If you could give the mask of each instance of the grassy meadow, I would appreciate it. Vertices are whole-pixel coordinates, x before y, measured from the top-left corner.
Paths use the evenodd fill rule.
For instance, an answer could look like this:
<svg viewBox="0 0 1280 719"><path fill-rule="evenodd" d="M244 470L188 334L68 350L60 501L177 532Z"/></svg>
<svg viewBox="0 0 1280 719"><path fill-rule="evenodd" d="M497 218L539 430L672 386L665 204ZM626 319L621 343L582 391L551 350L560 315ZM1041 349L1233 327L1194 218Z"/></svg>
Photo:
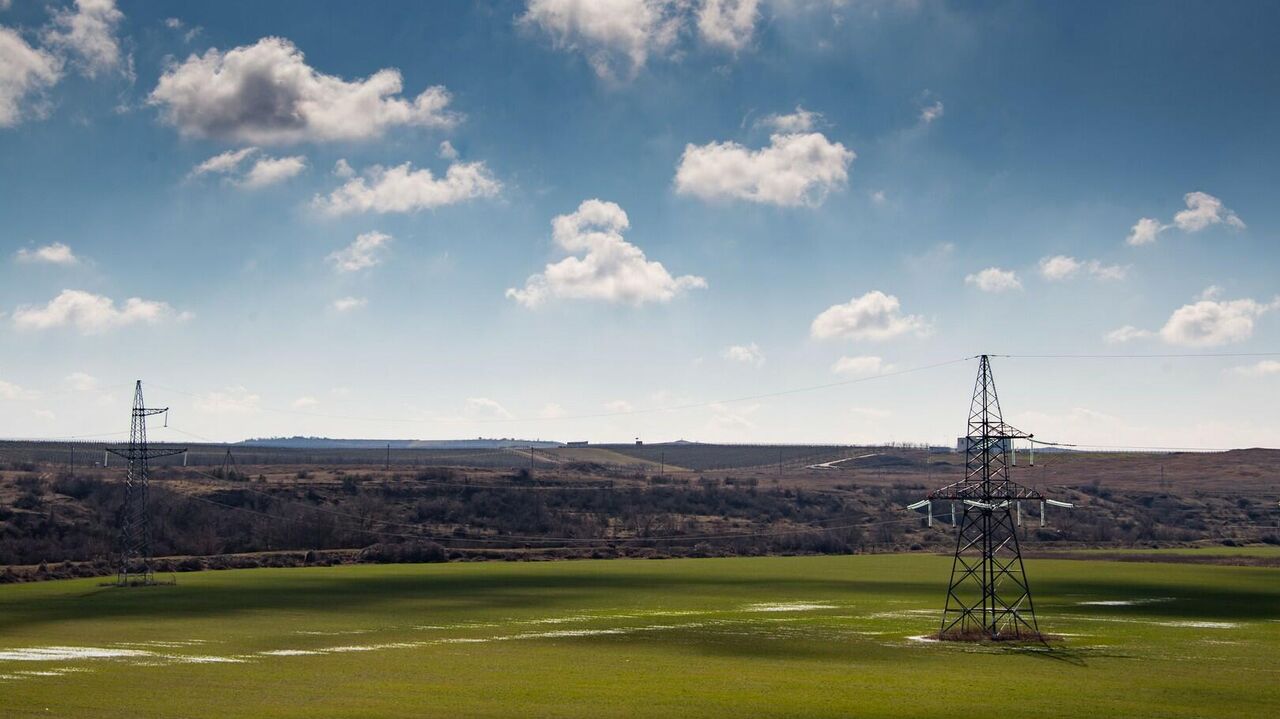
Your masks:
<svg viewBox="0 0 1280 719"><path fill-rule="evenodd" d="M915 555L394 565L212 572L177 575L177 585L116 590L95 579L0 586L0 716L152 717L615 716L942 716L977 707L996 716L1262 717L1280 707L1280 568L1040 559L1027 562L1042 629L1063 637L1054 648L937 644L922 637L935 631L950 558Z"/></svg>

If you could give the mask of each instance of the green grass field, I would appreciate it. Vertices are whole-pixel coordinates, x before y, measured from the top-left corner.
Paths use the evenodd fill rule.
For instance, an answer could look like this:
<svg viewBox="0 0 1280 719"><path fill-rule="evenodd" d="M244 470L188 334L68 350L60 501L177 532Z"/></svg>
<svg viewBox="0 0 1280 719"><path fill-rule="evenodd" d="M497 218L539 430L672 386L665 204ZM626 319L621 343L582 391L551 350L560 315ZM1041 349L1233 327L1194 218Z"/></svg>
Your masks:
<svg viewBox="0 0 1280 719"><path fill-rule="evenodd" d="M1028 563L1043 630L1064 636L1056 649L939 644L917 638L934 631L950 558L920 555L875 556L405 565L212 572L178 575L179 585L115 590L86 580L0 586L0 715L101 717L660 716L945 716L980 710L998 716L1079 717L1090 716L1177 717L1274 716L1280 701L1280 570L1271 568L1095 561L1035 560Z"/></svg>

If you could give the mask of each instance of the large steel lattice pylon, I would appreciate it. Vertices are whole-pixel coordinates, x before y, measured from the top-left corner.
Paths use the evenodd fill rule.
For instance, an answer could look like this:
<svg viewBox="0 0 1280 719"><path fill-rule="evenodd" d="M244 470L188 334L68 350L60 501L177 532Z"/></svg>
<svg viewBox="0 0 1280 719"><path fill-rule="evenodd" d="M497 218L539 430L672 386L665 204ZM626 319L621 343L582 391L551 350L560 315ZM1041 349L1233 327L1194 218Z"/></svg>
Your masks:
<svg viewBox="0 0 1280 719"><path fill-rule="evenodd" d="M927 501L951 501L953 517L957 503L961 508L952 572L941 622L940 638L959 639L1003 639L1040 638L1032 597L1021 557L1017 534L1022 501L1044 502L1041 493L1010 480L1009 471L1014 440L1032 437L1004 423L988 356L982 354L970 408L965 446L965 478L930 494Z"/></svg>
<svg viewBox="0 0 1280 719"><path fill-rule="evenodd" d="M150 448L147 441L146 417L167 412L168 408L147 408L144 403L141 380L136 382L131 418L129 446L121 448L108 448L109 452L125 459L127 463L124 492L124 502L120 513L118 548L119 553L118 584L142 583L149 584L153 582L153 571L151 565L151 533L149 491L149 464L151 459L183 453L186 449Z"/></svg>

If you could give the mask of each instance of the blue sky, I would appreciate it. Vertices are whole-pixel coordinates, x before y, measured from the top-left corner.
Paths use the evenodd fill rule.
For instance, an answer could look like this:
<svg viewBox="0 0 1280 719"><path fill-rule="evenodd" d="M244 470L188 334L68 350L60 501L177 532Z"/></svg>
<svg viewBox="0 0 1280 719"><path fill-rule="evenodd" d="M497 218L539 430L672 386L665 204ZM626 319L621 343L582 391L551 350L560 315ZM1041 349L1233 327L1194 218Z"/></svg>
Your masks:
<svg viewBox="0 0 1280 719"><path fill-rule="evenodd" d="M0 1L0 436L65 436L122 431L133 378L143 378L150 402L174 407L167 439L306 434L360 437L518 436L557 439L833 442L946 441L962 432L975 363L961 362L899 376L893 373L974 355L1264 353L1280 350L1280 253L1276 244L1280 106L1272 35L1280 10L1266 3L974 3L688 0L539 0L486 3L74 3ZM1184 359L997 359L1007 419L1056 441L1151 446L1275 446L1280 432L1280 356ZM755 397L837 382L821 390Z"/></svg>

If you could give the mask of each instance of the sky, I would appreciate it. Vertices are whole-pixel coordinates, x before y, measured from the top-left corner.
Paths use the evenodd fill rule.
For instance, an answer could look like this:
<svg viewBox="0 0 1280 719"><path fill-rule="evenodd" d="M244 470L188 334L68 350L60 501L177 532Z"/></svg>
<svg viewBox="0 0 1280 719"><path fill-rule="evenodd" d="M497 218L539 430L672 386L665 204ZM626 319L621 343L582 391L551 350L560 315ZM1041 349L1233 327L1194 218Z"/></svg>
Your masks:
<svg viewBox="0 0 1280 719"><path fill-rule="evenodd" d="M142 379L149 405L171 407L168 428L152 422L152 438L177 441L285 436L828 443L951 442L964 431L977 353L1011 356L992 359L1006 420L1048 441L1121 446L1280 447L1280 354L1280 220L1280 97L1274 37L1280 6L1261 2L944 3L879 0L529 0L525 2L172 2L0 0L0 436L57 438L126 435L133 382Z"/></svg>

